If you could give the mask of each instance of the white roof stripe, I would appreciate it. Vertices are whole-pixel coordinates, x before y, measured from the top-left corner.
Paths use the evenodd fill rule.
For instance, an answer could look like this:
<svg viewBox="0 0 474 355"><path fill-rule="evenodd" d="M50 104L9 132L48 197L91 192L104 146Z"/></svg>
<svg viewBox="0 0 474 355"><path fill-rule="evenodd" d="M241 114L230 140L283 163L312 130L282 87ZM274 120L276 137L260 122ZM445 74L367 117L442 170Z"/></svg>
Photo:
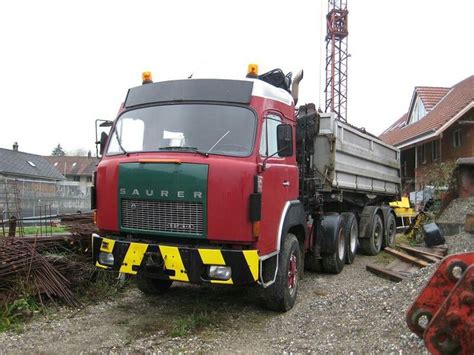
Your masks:
<svg viewBox="0 0 474 355"><path fill-rule="evenodd" d="M254 83L252 92L252 96L254 96L266 98L281 102L287 105L293 105L293 99L291 95L285 90L274 86L261 80L257 79L249 79L245 79Z"/></svg>

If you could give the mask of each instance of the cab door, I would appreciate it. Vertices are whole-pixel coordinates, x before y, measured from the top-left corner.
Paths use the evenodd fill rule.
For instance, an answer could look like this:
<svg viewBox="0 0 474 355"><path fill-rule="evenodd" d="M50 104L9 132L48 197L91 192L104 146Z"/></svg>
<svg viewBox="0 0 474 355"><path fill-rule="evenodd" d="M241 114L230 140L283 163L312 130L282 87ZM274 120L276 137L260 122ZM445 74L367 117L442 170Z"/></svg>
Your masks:
<svg viewBox="0 0 474 355"><path fill-rule="evenodd" d="M293 194L295 179L290 179L290 172L296 167L289 164L289 158L279 157L277 146L277 126L284 123L281 116L277 113L272 112L265 115L261 131L259 153L259 163L261 167L260 175L262 179L262 197L260 231L258 246L261 255L268 254L277 250L277 245L281 219L285 206Z"/></svg>

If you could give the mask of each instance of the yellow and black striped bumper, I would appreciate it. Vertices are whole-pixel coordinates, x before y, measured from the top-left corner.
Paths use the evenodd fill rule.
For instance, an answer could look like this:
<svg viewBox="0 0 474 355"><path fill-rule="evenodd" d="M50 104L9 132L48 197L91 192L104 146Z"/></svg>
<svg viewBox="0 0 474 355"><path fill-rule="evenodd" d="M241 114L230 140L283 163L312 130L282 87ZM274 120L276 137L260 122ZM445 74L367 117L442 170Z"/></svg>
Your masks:
<svg viewBox="0 0 474 355"><path fill-rule="evenodd" d="M247 284L256 282L259 274L259 258L257 250L226 250L194 247L186 247L167 245L159 245L116 240L93 235L93 252L94 262L97 267L121 272L128 274L137 274L138 271L150 274L159 279L166 279L200 284L205 282L227 284ZM206 275L206 269L211 265L231 267L231 278L227 280L220 280L208 279ZM113 254L113 265L104 265L99 262L99 253Z"/></svg>

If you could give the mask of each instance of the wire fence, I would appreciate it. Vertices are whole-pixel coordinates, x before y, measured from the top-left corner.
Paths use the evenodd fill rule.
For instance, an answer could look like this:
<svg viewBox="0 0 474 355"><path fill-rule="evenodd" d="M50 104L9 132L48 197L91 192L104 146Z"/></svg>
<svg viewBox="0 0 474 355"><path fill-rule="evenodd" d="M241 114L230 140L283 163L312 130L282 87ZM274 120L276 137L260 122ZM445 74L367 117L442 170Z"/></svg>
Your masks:
<svg viewBox="0 0 474 355"><path fill-rule="evenodd" d="M80 182L72 181L50 181L23 179L15 179L7 177L0 177L0 211L2 215L0 219L8 219L12 216L19 218L42 216L54 214L58 215L79 212L89 212L91 203L90 186ZM16 189L16 197L13 191ZM15 189L10 187L16 185Z"/></svg>

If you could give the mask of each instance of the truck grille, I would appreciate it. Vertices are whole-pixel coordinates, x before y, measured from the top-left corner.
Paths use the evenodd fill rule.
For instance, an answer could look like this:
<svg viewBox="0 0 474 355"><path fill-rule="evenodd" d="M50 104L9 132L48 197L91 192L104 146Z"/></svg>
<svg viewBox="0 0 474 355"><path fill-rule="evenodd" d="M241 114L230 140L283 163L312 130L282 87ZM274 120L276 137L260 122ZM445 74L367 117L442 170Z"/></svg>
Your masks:
<svg viewBox="0 0 474 355"><path fill-rule="evenodd" d="M124 228L153 231L185 233L199 235L203 235L203 208L202 203L174 201L163 201L141 200L121 199L122 228Z"/></svg>

